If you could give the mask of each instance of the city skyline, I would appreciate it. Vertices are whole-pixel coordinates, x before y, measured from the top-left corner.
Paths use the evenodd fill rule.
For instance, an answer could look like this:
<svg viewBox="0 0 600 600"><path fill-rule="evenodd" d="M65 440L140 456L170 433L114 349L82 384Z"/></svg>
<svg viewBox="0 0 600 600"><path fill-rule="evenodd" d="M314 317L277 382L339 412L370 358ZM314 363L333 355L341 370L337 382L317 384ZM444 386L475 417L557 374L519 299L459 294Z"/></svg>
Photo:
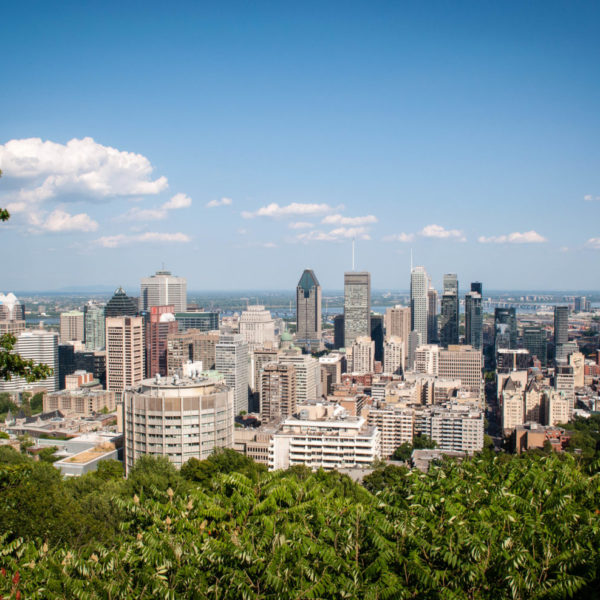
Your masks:
<svg viewBox="0 0 600 600"><path fill-rule="evenodd" d="M417 264L426 265L438 290L443 273L456 270L463 281L485 280L487 289L587 290L599 256L600 177L598 148L600 83L595 75L600 46L595 30L600 6L534 3L503 6L385 5L315 5L318 16L289 7L231 5L234 10L185 4L168 17L158 3L148 3L142 17L136 8L108 3L108 8L38 5L34 15L26 6L8 5L0 29L0 43L12 60L5 65L7 83L0 99L0 206L11 210L11 220L0 227L4 249L11 252L10 266L0 270L4 290L54 290L73 285L128 285L165 265L188 279L190 290L292 289L304 268L313 268L326 288L341 287L342 273L351 267L351 239L357 239L357 271L370 271L374 289L406 289L411 249Z"/></svg>

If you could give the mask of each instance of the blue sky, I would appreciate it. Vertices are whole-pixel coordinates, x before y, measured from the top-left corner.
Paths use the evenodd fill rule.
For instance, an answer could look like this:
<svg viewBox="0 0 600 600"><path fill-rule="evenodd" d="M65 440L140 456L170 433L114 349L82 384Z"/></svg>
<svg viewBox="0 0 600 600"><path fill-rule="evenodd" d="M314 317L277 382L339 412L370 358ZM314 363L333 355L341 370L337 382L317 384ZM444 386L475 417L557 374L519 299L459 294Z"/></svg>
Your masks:
<svg viewBox="0 0 600 600"><path fill-rule="evenodd" d="M1 22L2 80L0 90L0 206L11 207L12 220L1 226L0 243L4 258L0 267L1 291L98 284L133 286L164 263L175 273L188 277L190 290L294 288L303 268L314 268L324 288L340 288L351 257L351 238L357 238L357 267L371 271L374 288L406 289L411 250L439 288L443 272L457 272L464 288L470 280L481 280L488 289L597 289L600 278L600 4L596 2L433 2L175 3L4 3Z"/></svg>

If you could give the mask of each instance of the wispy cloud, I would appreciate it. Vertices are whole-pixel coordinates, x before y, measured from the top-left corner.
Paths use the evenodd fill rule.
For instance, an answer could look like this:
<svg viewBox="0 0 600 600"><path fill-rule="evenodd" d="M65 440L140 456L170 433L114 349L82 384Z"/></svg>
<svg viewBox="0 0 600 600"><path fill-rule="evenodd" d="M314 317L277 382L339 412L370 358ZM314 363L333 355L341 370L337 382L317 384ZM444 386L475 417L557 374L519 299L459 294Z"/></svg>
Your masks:
<svg viewBox="0 0 600 600"><path fill-rule="evenodd" d="M584 196L584 201L589 202L596 201L600 201L600 196L594 196L590 194Z"/></svg>
<svg viewBox="0 0 600 600"><path fill-rule="evenodd" d="M323 224L350 226L359 226L377 223L378 221L377 217L373 215L369 215L357 217L347 217L340 214L332 214L324 217L321 222Z"/></svg>
<svg viewBox="0 0 600 600"><path fill-rule="evenodd" d="M61 209L57 208L46 216L43 213L29 212L29 221L32 227L31 231L35 233L46 232L58 233L63 232L71 232L75 231L86 232L96 231L98 228L98 223L91 218L87 213L81 213L72 215Z"/></svg>
<svg viewBox="0 0 600 600"><path fill-rule="evenodd" d="M585 243L586 247L596 250L600 250L600 237L596 237L598 238L591 238Z"/></svg>
<svg viewBox="0 0 600 600"><path fill-rule="evenodd" d="M466 238L461 230L453 229L446 229L442 226L435 224L431 224L424 227L419 233L419 235L429 238L446 239L454 239L458 241L465 242Z"/></svg>
<svg viewBox="0 0 600 600"><path fill-rule="evenodd" d="M169 200L158 207L145 209L136 206L118 217L117 220L138 221L162 220L167 218L169 211L190 207L192 203L192 199L184 193L178 193Z"/></svg>
<svg viewBox="0 0 600 600"><path fill-rule="evenodd" d="M547 242L547 239L535 231L531 230L526 232L514 232L509 234L489 237L481 236L478 238L478 242L483 243L509 243L516 244L539 243Z"/></svg>
<svg viewBox="0 0 600 600"><path fill-rule="evenodd" d="M213 208L223 206L228 206L232 204L232 198L223 197L220 199L214 199L208 202L206 205L207 208Z"/></svg>
<svg viewBox="0 0 600 600"><path fill-rule="evenodd" d="M350 228L344 227L340 227L327 232L323 231L314 231L298 234L295 239L301 242L317 241L336 242L354 238L364 240L371 240L367 227L356 227Z"/></svg>
<svg viewBox="0 0 600 600"><path fill-rule="evenodd" d="M260 208L256 212L244 211L241 214L243 218L248 219L259 217L280 218L294 216L312 216L325 214L333 211L336 209L328 204L292 203L286 206L281 206L276 203L272 203Z"/></svg>
<svg viewBox="0 0 600 600"><path fill-rule="evenodd" d="M385 242L397 242L406 243L414 241L415 235L411 233L407 233L401 232L401 233L389 235L384 237L383 240Z"/></svg>
<svg viewBox="0 0 600 600"><path fill-rule="evenodd" d="M133 235L120 234L112 236L104 236L96 240L95 243L106 248L113 248L125 245L137 243L187 243L192 240L188 235L180 232L174 233L146 232L145 233Z"/></svg>
<svg viewBox="0 0 600 600"><path fill-rule="evenodd" d="M313 228L314 224L309 222L299 221L295 222L292 222L287 225L291 229L306 229Z"/></svg>

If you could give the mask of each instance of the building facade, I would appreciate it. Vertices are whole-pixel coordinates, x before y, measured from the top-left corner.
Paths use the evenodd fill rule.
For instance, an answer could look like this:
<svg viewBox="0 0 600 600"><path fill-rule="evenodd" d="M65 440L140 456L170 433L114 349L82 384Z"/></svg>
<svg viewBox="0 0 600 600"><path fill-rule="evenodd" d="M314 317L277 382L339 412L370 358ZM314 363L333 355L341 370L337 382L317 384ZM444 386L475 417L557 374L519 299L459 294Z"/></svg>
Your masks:
<svg viewBox="0 0 600 600"><path fill-rule="evenodd" d="M83 342L85 337L84 318L84 312L74 310L63 313L60 316L60 343L63 344L73 341Z"/></svg>
<svg viewBox="0 0 600 600"><path fill-rule="evenodd" d="M174 305L174 312L181 313L187 311L187 282L185 278L173 276L170 271L162 271L158 271L153 275L146 278L142 278L141 285L140 310L148 310L153 306L157 306Z"/></svg>
<svg viewBox="0 0 600 600"><path fill-rule="evenodd" d="M260 409L261 421L266 422L279 418L286 418L292 416L296 411L297 400L296 389L296 374L294 366L290 364L268 363L263 368L260 375Z"/></svg>
<svg viewBox="0 0 600 600"><path fill-rule="evenodd" d="M144 325L142 317L120 316L122 317L106 317L106 368L107 390L122 393L126 388L136 385L144 379Z"/></svg>
<svg viewBox="0 0 600 600"><path fill-rule="evenodd" d="M297 322L296 343L307 352L314 352L322 349L322 291L318 280L313 270L305 269L297 285L296 294L296 318Z"/></svg>
<svg viewBox="0 0 600 600"><path fill-rule="evenodd" d="M84 313L85 347L87 351L102 351L105 347L105 307L98 304L90 300L84 307Z"/></svg>
<svg viewBox="0 0 600 600"><path fill-rule="evenodd" d="M198 378L192 379L174 377L163 379L145 379L135 387L125 392L123 405L124 419L125 467L127 474L139 457L145 455L166 456L178 469L191 458L206 459L218 448L233 447L234 414L233 393L225 384L215 380Z"/></svg>
<svg viewBox="0 0 600 600"><path fill-rule="evenodd" d="M428 299L429 279L426 271L423 266L417 266L412 269L410 283L411 317L411 331L417 331L420 335L420 344L428 344Z"/></svg>
<svg viewBox="0 0 600 600"><path fill-rule="evenodd" d="M247 343L240 334L221 334L215 349L216 354L215 359L215 364L216 370L224 376L227 384L233 392L234 404L234 410L236 415L243 411L248 413L249 407L249 356Z"/></svg>
<svg viewBox="0 0 600 600"><path fill-rule="evenodd" d="M370 322L371 314L371 288L370 273L366 272L348 272L344 274L344 343L346 347L350 347L354 342L357 337L365 336L369 337L371 332Z"/></svg>
<svg viewBox="0 0 600 600"><path fill-rule="evenodd" d="M275 328L275 324L270 312L260 305L249 306L241 313L239 325L239 332L247 342L249 351L259 347L276 347Z"/></svg>

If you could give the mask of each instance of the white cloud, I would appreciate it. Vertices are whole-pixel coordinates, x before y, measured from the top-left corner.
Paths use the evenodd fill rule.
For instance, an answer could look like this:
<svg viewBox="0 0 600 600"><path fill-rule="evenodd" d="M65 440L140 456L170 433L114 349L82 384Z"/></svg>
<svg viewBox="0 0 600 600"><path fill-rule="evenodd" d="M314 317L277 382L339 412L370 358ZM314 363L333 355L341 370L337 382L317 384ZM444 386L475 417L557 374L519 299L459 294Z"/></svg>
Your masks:
<svg viewBox="0 0 600 600"><path fill-rule="evenodd" d="M207 208L211 208L223 206L227 206L232 204L232 199L224 197L222 198L209 201L206 205Z"/></svg>
<svg viewBox="0 0 600 600"><path fill-rule="evenodd" d="M356 227L352 228L340 227L327 232L321 231L313 231L296 235L296 240L301 242L318 241L338 242L341 241L354 238L364 240L371 240L367 227Z"/></svg>
<svg viewBox="0 0 600 600"><path fill-rule="evenodd" d="M15 139L0 146L0 166L6 179L15 178L23 183L12 199L18 202L37 203L56 197L76 195L78 199L101 199L118 196L155 195L169 187L165 176L152 180L153 168L148 158L140 154L122 151L98 143L89 137L81 139L73 139L65 144L43 141L39 138Z"/></svg>
<svg viewBox="0 0 600 600"><path fill-rule="evenodd" d="M37 213L30 213L29 219L34 228L33 232L39 232L43 231L52 232L80 231L85 232L90 232L98 229L98 223L91 218L87 213L81 213L72 215L61 209L56 209L45 218Z"/></svg>
<svg viewBox="0 0 600 600"><path fill-rule="evenodd" d="M569 252L569 247L565 246L562 246L559 248L560 252L561 252L566 253L564 252Z"/></svg>
<svg viewBox="0 0 600 600"><path fill-rule="evenodd" d="M281 206L276 203L272 203L260 208L256 212L243 211L241 214L243 218L248 219L256 217L264 217L277 218L291 216L308 216L325 214L336 209L327 204L296 203L292 203L286 206Z"/></svg>
<svg viewBox="0 0 600 600"><path fill-rule="evenodd" d="M162 220L166 218L170 210L176 210L188 207L192 205L192 199L184 193L178 193L169 200L158 207L145 209L138 207L133 207L128 211L118 217L118 220L130 220L139 221Z"/></svg>
<svg viewBox="0 0 600 600"><path fill-rule="evenodd" d="M600 201L600 196L594 196L590 194L584 196L584 201L588 201L588 202L596 200L596 201Z"/></svg>
<svg viewBox="0 0 600 600"><path fill-rule="evenodd" d="M389 235L384 237L383 240L385 242L399 242L406 243L411 242L415 239L415 235L411 233L407 233L401 232L403 233Z"/></svg>
<svg viewBox="0 0 600 600"><path fill-rule="evenodd" d="M486 236L481 236L478 238L478 242L483 243L512 243L516 244L533 243L540 243L547 242L547 239L535 231L531 230L526 232L515 232L505 235L485 237Z"/></svg>
<svg viewBox="0 0 600 600"><path fill-rule="evenodd" d="M419 233L422 236L431 238L444 239L456 239L462 242L467 241L461 230L452 229L448 230L443 227L436 224L432 224L424 227Z"/></svg>
<svg viewBox="0 0 600 600"><path fill-rule="evenodd" d="M107 248L112 248L128 244L152 242L161 243L187 243L192 240L188 235L180 232L174 233L146 232L141 234L131 235L120 234L112 236L104 236L96 240L95 243Z"/></svg>
<svg viewBox="0 0 600 600"><path fill-rule="evenodd" d="M166 210L173 210L190 207L192 203L192 199L184 193L179 193L174 195L171 199L162 205L162 208Z"/></svg>
<svg viewBox="0 0 600 600"><path fill-rule="evenodd" d="M340 214L332 214L324 217L321 223L334 225L337 224L347 226L360 226L379 222L378 219L373 215L368 215L360 217L346 217Z"/></svg>
<svg viewBox="0 0 600 600"><path fill-rule="evenodd" d="M596 250L600 250L600 237L596 238L591 238L586 242L586 246L589 248Z"/></svg>
<svg viewBox="0 0 600 600"><path fill-rule="evenodd" d="M297 222L293 222L289 223L288 227L291 229L304 229L313 228L315 224L308 222L299 221Z"/></svg>

